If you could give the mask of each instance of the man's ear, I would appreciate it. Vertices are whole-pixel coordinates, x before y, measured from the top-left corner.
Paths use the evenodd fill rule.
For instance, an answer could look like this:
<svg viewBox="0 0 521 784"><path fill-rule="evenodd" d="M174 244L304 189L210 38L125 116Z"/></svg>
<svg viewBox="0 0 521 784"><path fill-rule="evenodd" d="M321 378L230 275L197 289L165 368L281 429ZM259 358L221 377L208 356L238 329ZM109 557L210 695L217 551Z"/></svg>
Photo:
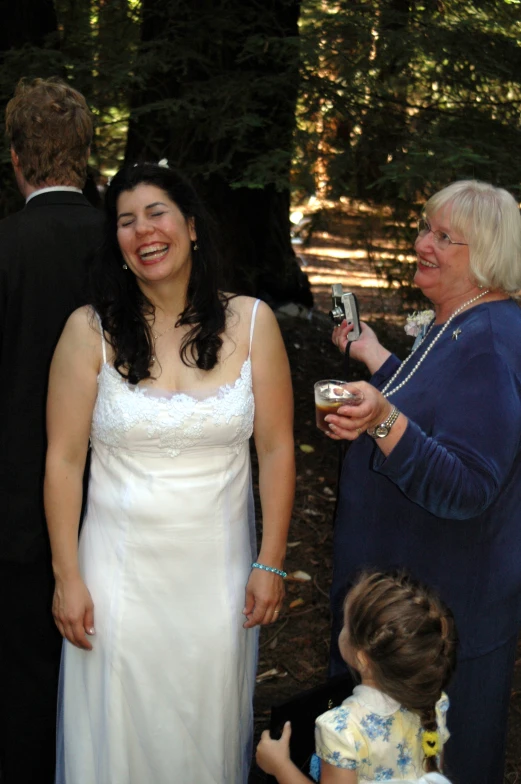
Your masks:
<svg viewBox="0 0 521 784"><path fill-rule="evenodd" d="M19 157L14 148L11 144L10 149L11 161L13 166L16 170L20 168Z"/></svg>

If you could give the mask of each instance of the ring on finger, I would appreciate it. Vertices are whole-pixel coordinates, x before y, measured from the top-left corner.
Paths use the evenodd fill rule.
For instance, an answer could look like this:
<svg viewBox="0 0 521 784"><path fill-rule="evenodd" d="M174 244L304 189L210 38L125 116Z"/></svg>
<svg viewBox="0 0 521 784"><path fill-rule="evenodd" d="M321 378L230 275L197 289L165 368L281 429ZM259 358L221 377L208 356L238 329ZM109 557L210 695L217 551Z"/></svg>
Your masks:
<svg viewBox="0 0 521 784"><path fill-rule="evenodd" d="M362 433L362 429L358 427L357 429L356 427L357 434L360 436Z"/></svg>

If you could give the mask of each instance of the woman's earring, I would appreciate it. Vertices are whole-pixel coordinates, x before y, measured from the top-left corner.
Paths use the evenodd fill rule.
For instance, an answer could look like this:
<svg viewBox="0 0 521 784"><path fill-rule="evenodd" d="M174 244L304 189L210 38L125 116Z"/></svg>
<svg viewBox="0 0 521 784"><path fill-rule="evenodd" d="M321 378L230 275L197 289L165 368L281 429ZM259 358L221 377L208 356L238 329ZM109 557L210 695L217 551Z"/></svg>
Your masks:
<svg viewBox="0 0 521 784"><path fill-rule="evenodd" d="M198 247L197 241L195 241L193 246L193 250L195 251L199 250L199 245Z"/></svg>
<svg viewBox="0 0 521 784"><path fill-rule="evenodd" d="M123 270L127 270L128 268L127 264L124 263L122 266Z"/></svg>

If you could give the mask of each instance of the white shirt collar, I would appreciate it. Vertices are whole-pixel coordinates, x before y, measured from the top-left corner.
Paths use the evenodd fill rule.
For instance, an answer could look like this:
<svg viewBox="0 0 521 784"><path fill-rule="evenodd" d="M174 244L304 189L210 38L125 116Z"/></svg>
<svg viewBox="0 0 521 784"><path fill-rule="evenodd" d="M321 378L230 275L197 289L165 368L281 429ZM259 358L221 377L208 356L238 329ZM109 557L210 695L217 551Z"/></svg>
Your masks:
<svg viewBox="0 0 521 784"><path fill-rule="evenodd" d="M81 189L73 186L49 186L34 191L28 196L26 200L26 204L34 197L45 193L61 191L80 193L82 193Z"/></svg>
<svg viewBox="0 0 521 784"><path fill-rule="evenodd" d="M393 714L402 707L399 702L375 688L363 684L355 687L353 691L353 696L360 702L370 708L373 712L383 716L388 716Z"/></svg>

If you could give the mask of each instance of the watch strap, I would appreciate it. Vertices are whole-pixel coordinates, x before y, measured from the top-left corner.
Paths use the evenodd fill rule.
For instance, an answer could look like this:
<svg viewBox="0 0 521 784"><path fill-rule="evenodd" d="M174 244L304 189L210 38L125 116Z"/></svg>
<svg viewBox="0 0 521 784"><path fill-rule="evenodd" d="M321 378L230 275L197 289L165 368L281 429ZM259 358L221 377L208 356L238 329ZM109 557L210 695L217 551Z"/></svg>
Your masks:
<svg viewBox="0 0 521 784"><path fill-rule="evenodd" d="M382 438L386 437L389 433L392 427L396 421L400 413L396 406L393 406L389 415L386 420L373 428L368 428L367 433L373 438Z"/></svg>

